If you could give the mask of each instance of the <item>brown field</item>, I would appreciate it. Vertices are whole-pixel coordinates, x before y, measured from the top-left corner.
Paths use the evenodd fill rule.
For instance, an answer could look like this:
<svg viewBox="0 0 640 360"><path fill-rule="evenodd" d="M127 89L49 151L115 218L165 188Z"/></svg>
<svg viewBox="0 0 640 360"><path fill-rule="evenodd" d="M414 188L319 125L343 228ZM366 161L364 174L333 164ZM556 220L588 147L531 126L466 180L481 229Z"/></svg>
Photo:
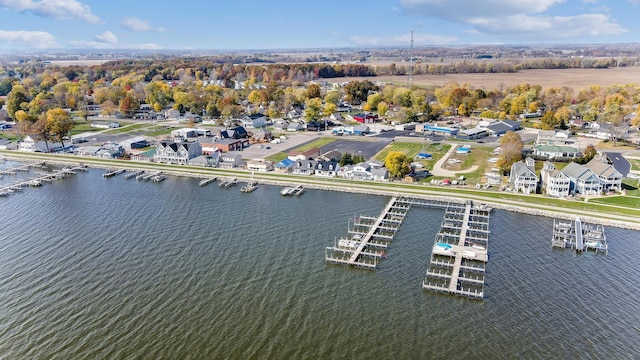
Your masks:
<svg viewBox="0 0 640 360"><path fill-rule="evenodd" d="M461 85L467 83L475 88L492 89L498 89L502 83L504 88L523 83L528 83L541 86L544 88L565 86L573 89L575 93L592 85L599 85L604 87L613 85L640 84L640 67L628 67L626 68L596 69L571 69L549 70L524 70L517 73L465 74L433 75L415 75L413 81L414 85L423 86L443 85L451 82L455 82ZM407 76L379 76L364 78L340 78L330 79L331 82L341 82L355 80L365 80L388 82L403 84L407 84Z"/></svg>

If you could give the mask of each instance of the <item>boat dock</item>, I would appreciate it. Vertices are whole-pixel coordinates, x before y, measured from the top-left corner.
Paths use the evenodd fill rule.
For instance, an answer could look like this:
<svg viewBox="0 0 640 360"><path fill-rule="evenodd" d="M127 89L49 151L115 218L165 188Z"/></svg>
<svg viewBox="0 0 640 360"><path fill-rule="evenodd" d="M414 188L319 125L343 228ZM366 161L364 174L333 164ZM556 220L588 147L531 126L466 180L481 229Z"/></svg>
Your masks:
<svg viewBox="0 0 640 360"><path fill-rule="evenodd" d="M411 205L411 201L404 198L393 197L378 217L361 216L350 221L348 232L349 236L336 240L334 246L325 248L325 259L328 263L348 265L365 268L366 269L375 270L382 258L386 258L385 250L392 240L395 234L399 228Z"/></svg>
<svg viewBox="0 0 640 360"><path fill-rule="evenodd" d="M109 178L123 173L127 170L123 169L118 169L116 170L108 171L102 174L104 178Z"/></svg>
<svg viewBox="0 0 640 360"><path fill-rule="evenodd" d="M281 190L281 195L286 196L297 196L301 195L304 191L302 184L299 184L293 187L286 187Z"/></svg>
<svg viewBox="0 0 640 360"><path fill-rule="evenodd" d="M60 170L49 173L45 172L38 172L35 177L25 178L27 179L21 179L9 185L0 186L0 196L3 197L15 192L21 191L25 187L39 187L43 185L43 183L47 183L57 179L61 179L67 176L74 174L78 171L87 171L83 165L71 168L64 168ZM26 167L20 167L21 171L28 171L29 167L34 166L32 163Z"/></svg>
<svg viewBox="0 0 640 360"><path fill-rule="evenodd" d="M144 170L139 170L134 172L133 172L125 175L125 179L137 178L139 176L143 174L144 174Z"/></svg>
<svg viewBox="0 0 640 360"><path fill-rule="evenodd" d="M222 187L227 188L237 184L237 178L226 178L228 179L221 180L219 183L219 187Z"/></svg>
<svg viewBox="0 0 640 360"><path fill-rule="evenodd" d="M148 173L144 172L136 176L136 180L141 180L145 181L152 180L155 178L160 178L158 177L164 173L161 171L156 171L158 172Z"/></svg>
<svg viewBox="0 0 640 360"><path fill-rule="evenodd" d="M552 247L576 249L578 252L590 250L607 253L608 249L604 227L599 225L584 223L578 216L574 221L554 219L553 235L552 240Z"/></svg>
<svg viewBox="0 0 640 360"><path fill-rule="evenodd" d="M250 182L245 185L241 187L240 192L244 193L248 193L252 192L257 189L257 187L254 183Z"/></svg>
<svg viewBox="0 0 640 360"><path fill-rule="evenodd" d="M483 299L484 293L485 267L488 259L489 220L491 209L468 201L464 204L449 204L445 212L439 232L436 234L430 262L423 284L423 288L428 290L479 299Z"/></svg>
<svg viewBox="0 0 640 360"><path fill-rule="evenodd" d="M205 186L217 180L217 177L211 177L213 178L204 179L199 182L199 186Z"/></svg>
<svg viewBox="0 0 640 360"><path fill-rule="evenodd" d="M33 167L41 167L45 165L46 164L41 162L39 163L32 163L15 167L7 169L1 170L0 171L0 177L7 175L15 176L18 172L27 172Z"/></svg>

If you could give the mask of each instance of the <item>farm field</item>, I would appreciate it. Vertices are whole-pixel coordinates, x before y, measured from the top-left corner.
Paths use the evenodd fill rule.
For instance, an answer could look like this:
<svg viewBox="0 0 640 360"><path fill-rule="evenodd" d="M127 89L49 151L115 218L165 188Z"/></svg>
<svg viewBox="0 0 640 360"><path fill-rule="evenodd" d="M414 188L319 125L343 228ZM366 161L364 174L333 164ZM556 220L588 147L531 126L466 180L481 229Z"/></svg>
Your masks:
<svg viewBox="0 0 640 360"><path fill-rule="evenodd" d="M576 94L582 89L587 88L592 85L608 86L620 84L636 83L640 77L640 67L629 67L627 68L595 69L585 69L523 70L516 73L490 73L468 74L426 75L414 75L413 80L414 85L421 86L430 86L443 85L453 82L460 84L470 84L473 88L494 89L513 86L523 83L528 83L542 86L542 88L557 87L559 88L565 86L573 89ZM338 78L328 80L334 82L342 82L354 80L366 80L406 84L407 76L387 76L352 78Z"/></svg>

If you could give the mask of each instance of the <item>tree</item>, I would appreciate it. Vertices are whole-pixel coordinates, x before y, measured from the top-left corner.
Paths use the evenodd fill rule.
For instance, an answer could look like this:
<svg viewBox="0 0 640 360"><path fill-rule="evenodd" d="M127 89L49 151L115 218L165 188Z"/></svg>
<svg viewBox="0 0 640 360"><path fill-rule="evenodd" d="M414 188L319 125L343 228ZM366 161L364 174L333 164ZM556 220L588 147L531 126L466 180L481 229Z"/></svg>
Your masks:
<svg viewBox="0 0 640 360"><path fill-rule="evenodd" d="M47 127L54 136L61 142L64 148L64 139L68 134L70 130L74 128L74 123L70 116L67 112L60 108L55 108L47 111L46 114Z"/></svg>
<svg viewBox="0 0 640 360"><path fill-rule="evenodd" d="M15 112L19 110L26 110L26 104L24 109L22 103L28 103L29 100L25 88L21 85L15 84L8 95L6 100L7 112L12 119L16 120L15 116Z"/></svg>
<svg viewBox="0 0 640 360"><path fill-rule="evenodd" d="M306 96L308 99L315 98L321 98L321 89L319 84L315 83L312 83L307 86L306 92Z"/></svg>
<svg viewBox="0 0 640 360"><path fill-rule="evenodd" d="M336 106L339 104L340 100L341 97L339 92L336 90L331 90L326 93L324 99L325 103L332 103L336 105Z"/></svg>
<svg viewBox="0 0 640 360"><path fill-rule="evenodd" d="M35 140L40 141L44 141L48 154L49 150L48 142L51 138L51 130L45 114L41 114L43 115L38 118L38 120L31 125L29 131L33 136Z"/></svg>
<svg viewBox="0 0 640 360"><path fill-rule="evenodd" d="M381 116L386 116L387 113L389 109L389 104L383 101L379 103L377 107L378 111L378 114Z"/></svg>
<svg viewBox="0 0 640 360"><path fill-rule="evenodd" d="M513 131L509 131L503 135L500 140L500 144L502 151L497 163L498 168L504 173L510 172L511 166L516 162L522 160L522 153L523 143L520 135Z"/></svg>
<svg viewBox="0 0 640 360"><path fill-rule="evenodd" d="M385 166L388 170L390 175L395 178L400 178L410 173L411 169L410 165L412 160L402 152L398 151L391 151L387 156L385 160Z"/></svg>
<svg viewBox="0 0 640 360"><path fill-rule="evenodd" d="M171 90L168 84L164 82L158 81L153 81L148 84L144 89L146 100L148 104L152 104L155 108L157 103L161 106L159 111L166 107L172 99L171 94Z"/></svg>
<svg viewBox="0 0 640 360"><path fill-rule="evenodd" d="M554 116L554 112L552 111L546 111L542 117L541 119L542 127L543 130L552 130L556 128L557 128L560 123L560 121Z"/></svg>
<svg viewBox="0 0 640 360"><path fill-rule="evenodd" d="M381 94L379 93L375 93L370 95L367 97L367 106L368 104L370 110L377 110L377 108L379 104L383 99Z"/></svg>
<svg viewBox="0 0 640 360"><path fill-rule="evenodd" d="M377 91L378 87L372 82L367 80L361 82L356 80L350 82L346 84L344 88L346 95L346 99L349 101L362 102L366 101L370 91Z"/></svg>
<svg viewBox="0 0 640 360"><path fill-rule="evenodd" d="M306 107L305 112L305 116L308 122L314 121L318 120L321 116L322 110L322 100L319 98L312 98L305 101Z"/></svg>

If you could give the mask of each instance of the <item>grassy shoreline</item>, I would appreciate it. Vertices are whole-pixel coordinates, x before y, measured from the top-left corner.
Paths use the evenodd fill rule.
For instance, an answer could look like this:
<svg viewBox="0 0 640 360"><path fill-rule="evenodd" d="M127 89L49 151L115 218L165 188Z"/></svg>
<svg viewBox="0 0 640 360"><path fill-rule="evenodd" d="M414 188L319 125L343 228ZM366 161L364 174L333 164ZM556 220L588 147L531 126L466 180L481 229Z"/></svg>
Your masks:
<svg viewBox="0 0 640 360"><path fill-rule="evenodd" d="M537 195L525 195L510 193L436 186L429 186L422 184L408 184L396 182L375 182L348 180L336 178L321 178L275 173L269 173L255 173L253 177L255 181L265 184L281 185L300 184L310 188L391 196L407 196L425 198L449 199L453 201L473 200L489 204L495 208L552 217L571 218L578 216L607 225L640 230L640 209L599 202L597 203L549 198ZM126 160L111 160L56 154L28 153L12 151L0 151L5 158L20 161L44 161L68 164L83 164L91 167L104 168L149 169L160 170L173 175L203 178L210 177L235 177L248 180L252 175L249 171L237 169L224 169L137 162Z"/></svg>

